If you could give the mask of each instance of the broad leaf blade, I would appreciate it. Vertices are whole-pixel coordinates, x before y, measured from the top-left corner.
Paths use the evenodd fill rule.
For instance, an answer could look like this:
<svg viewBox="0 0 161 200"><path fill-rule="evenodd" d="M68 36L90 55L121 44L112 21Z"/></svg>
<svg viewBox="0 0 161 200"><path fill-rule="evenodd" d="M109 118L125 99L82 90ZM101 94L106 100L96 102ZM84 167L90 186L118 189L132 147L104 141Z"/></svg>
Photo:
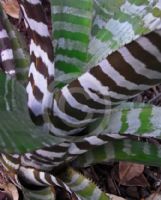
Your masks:
<svg viewBox="0 0 161 200"><path fill-rule="evenodd" d="M161 113L161 107L156 106L148 104L130 103L125 103L121 105L120 105L118 109L111 113L111 115L109 119L109 125L105 131L103 132L106 133L112 133L129 134L139 136L144 136L149 137L160 138L161 136L161 117L160 119Z"/></svg>
<svg viewBox="0 0 161 200"><path fill-rule="evenodd" d="M93 0L87 0L80 1L70 0L66 1L60 0L58 1L52 0L52 14L53 34L55 53L56 83L59 82L60 86L72 80L77 77L85 70L88 53L88 47L90 40L92 20L93 10Z"/></svg>
<svg viewBox="0 0 161 200"><path fill-rule="evenodd" d="M31 120L28 113L26 95L25 89L15 80L10 78L4 74L0 74L0 113L1 117L0 122L0 147L4 152L11 153L24 153L28 151L31 151L44 146L45 144L50 145L55 144L54 137L49 135L48 133L41 128L34 125Z"/></svg>

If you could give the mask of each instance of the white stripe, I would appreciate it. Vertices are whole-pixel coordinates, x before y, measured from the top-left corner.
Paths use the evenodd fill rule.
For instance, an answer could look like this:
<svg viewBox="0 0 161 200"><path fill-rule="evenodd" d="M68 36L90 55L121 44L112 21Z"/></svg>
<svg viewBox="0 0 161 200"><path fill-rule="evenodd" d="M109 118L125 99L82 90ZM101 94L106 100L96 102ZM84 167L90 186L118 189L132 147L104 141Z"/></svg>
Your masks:
<svg viewBox="0 0 161 200"><path fill-rule="evenodd" d="M11 49L5 49L7 50L3 50L1 53L1 59L3 63L4 61L13 59L13 53Z"/></svg>
<svg viewBox="0 0 161 200"><path fill-rule="evenodd" d="M69 186L73 184L79 179L80 175L77 173L73 175L72 176L71 181L66 183L69 185Z"/></svg>
<svg viewBox="0 0 161 200"><path fill-rule="evenodd" d="M74 129L70 131L65 131L59 128L56 128L53 124L49 123L48 125L49 129L53 134L53 135L58 136L65 136L78 133L84 129L85 128L80 128Z"/></svg>
<svg viewBox="0 0 161 200"><path fill-rule="evenodd" d="M89 142L89 144L94 145L102 145L108 142L102 140L96 136L92 136L90 137L85 137L84 140Z"/></svg>
<svg viewBox="0 0 161 200"><path fill-rule="evenodd" d="M55 62L61 61L67 63L75 65L78 67L81 67L83 71L84 66L85 68L86 63L81 61L81 60L77 58L73 58L63 55L61 55L57 53L56 57ZM81 47L80 48L81 50Z"/></svg>
<svg viewBox="0 0 161 200"><path fill-rule="evenodd" d="M128 43L134 39L135 37L136 39L136 37L132 24L131 24L128 22L127 21L121 22L118 20L116 20L112 18L110 18L110 21L109 19L106 26L108 30L112 33L113 37L117 38L119 45L121 41L121 43L123 44L122 45L126 43ZM122 41L126 41L123 43Z"/></svg>
<svg viewBox="0 0 161 200"><path fill-rule="evenodd" d="M107 113L110 111L105 111L103 108L102 110L98 109L91 108L86 105L79 103L72 95L69 90L67 86L65 86L65 88L64 86L62 90L61 90L64 97L70 106L74 108L78 109L86 113L87 113L87 119L89 115L89 114L96 113L100 113L105 114L103 113Z"/></svg>
<svg viewBox="0 0 161 200"><path fill-rule="evenodd" d="M6 111L10 111L11 109L10 105L11 106L10 104L9 104L7 96L8 96L9 90L8 92L8 88L10 81L10 79L7 75L5 82L5 86L4 99L6 106Z"/></svg>
<svg viewBox="0 0 161 200"><path fill-rule="evenodd" d="M35 63L32 62L30 66L29 77L31 73L32 74L34 78L35 85L39 88L41 92L45 94L47 90L47 81L45 77L40 73L38 73L40 72L36 70Z"/></svg>
<svg viewBox="0 0 161 200"><path fill-rule="evenodd" d="M159 16L158 18L153 15L152 13L148 13L145 17L144 15L143 21L145 25L146 28L147 26L149 30L150 29L152 31L156 29L160 29L161 27L161 21Z"/></svg>
<svg viewBox="0 0 161 200"><path fill-rule="evenodd" d="M117 113L113 113L110 117L109 122L108 128L107 126L107 131L113 133L118 133L120 130L122 125L121 118L122 116L122 112L115 112Z"/></svg>
<svg viewBox="0 0 161 200"><path fill-rule="evenodd" d="M88 27L86 27L82 25L75 24L73 25L72 23L61 21L57 21L59 22L54 22L54 31L59 31L64 30L75 33L76 31L76 33L80 33L87 34L88 33L90 28Z"/></svg>
<svg viewBox="0 0 161 200"><path fill-rule="evenodd" d="M49 58L47 53L38 45L38 47L34 42L34 40L31 40L30 45L30 54L32 54L32 51L37 58L41 58L43 62L46 66L48 69L49 76L50 75L54 75L54 62L51 62Z"/></svg>
<svg viewBox="0 0 161 200"><path fill-rule="evenodd" d="M16 71L15 73L15 70L8 70L10 71L5 71L5 73L10 75L12 75L10 76L15 75Z"/></svg>
<svg viewBox="0 0 161 200"><path fill-rule="evenodd" d="M84 18L89 18L90 20L91 16L91 12L83 9L80 9L72 7L55 5L53 6L52 7L52 13L55 14L60 14L64 13L74 15L72 16L76 16Z"/></svg>
<svg viewBox="0 0 161 200"><path fill-rule="evenodd" d="M152 115L150 119L151 123L152 123L154 130L157 129L161 129L161 108L159 107L157 107L153 106L152 109Z"/></svg>
<svg viewBox="0 0 161 200"><path fill-rule="evenodd" d="M6 164L10 166L12 168L16 170L19 168L20 164L15 164L15 163L10 161L5 155L6 154L1 153L2 158ZM5 167L5 165L3 165L3 166L7 169L9 168ZM0 163L3 164L3 161Z"/></svg>
<svg viewBox="0 0 161 200"><path fill-rule="evenodd" d="M32 89L31 83L29 82L27 86L26 90L28 94L28 106L32 111L37 116L41 114L42 114L42 103L38 101L37 100L34 96Z"/></svg>
<svg viewBox="0 0 161 200"><path fill-rule="evenodd" d="M60 184L59 184L54 176L50 176L53 183L56 184L56 185L61 187Z"/></svg>
<svg viewBox="0 0 161 200"><path fill-rule="evenodd" d="M75 192L84 190L88 185L89 187L89 180L85 179L80 183L79 184L78 186L76 182L75 184L76 186L71 187L74 192L75 190Z"/></svg>
<svg viewBox="0 0 161 200"><path fill-rule="evenodd" d="M90 198L93 200L100 200L101 198L100 199L102 192L98 187L96 187L93 192ZM108 199L108 198L107 197L107 199Z"/></svg>
<svg viewBox="0 0 161 200"><path fill-rule="evenodd" d="M59 158L63 157L66 153L66 152L61 153L63 152L52 152L45 150L40 149L35 152L41 156L43 156L47 158L54 159L55 158Z"/></svg>
<svg viewBox="0 0 161 200"><path fill-rule="evenodd" d="M7 38L8 38L8 33L7 35L6 29L5 31L4 29L0 31L0 39Z"/></svg>
<svg viewBox="0 0 161 200"><path fill-rule="evenodd" d="M28 2L34 5L41 4L41 1L39 0L25 0Z"/></svg>
<svg viewBox="0 0 161 200"><path fill-rule="evenodd" d="M55 101L54 99L54 104L53 109L54 109L53 111L54 115L59 117L59 118L63 119L64 123L65 123L71 127L73 127L73 128L78 126L79 124L79 127L88 123L91 122L95 121L95 119L91 120L92 119L79 120L65 113L65 109L64 112L61 111L57 105L56 99Z"/></svg>
<svg viewBox="0 0 161 200"><path fill-rule="evenodd" d="M119 72L114 69L108 61L106 58L105 60L104 60L100 63L99 64L99 65L104 73L108 75L118 86L121 86L129 90L144 90L150 87L148 86L150 85L144 85L140 84L138 85L125 79L126 78L119 73ZM126 58L125 59L126 61Z"/></svg>
<svg viewBox="0 0 161 200"><path fill-rule="evenodd" d="M126 133L130 133L131 134L136 133L139 128L141 124L140 122L140 118L139 117L142 110L140 107L139 109L135 109L128 112L127 118L128 128L126 131Z"/></svg>
<svg viewBox="0 0 161 200"><path fill-rule="evenodd" d="M35 185L44 186L44 184L35 179L34 174L34 169L30 168L26 168L21 166L20 169L20 170L25 178L31 182L37 184Z"/></svg>
<svg viewBox="0 0 161 200"><path fill-rule="evenodd" d="M148 142L145 143L145 142L141 145L143 145L143 152L147 155L151 155L151 150Z"/></svg>
<svg viewBox="0 0 161 200"><path fill-rule="evenodd" d="M45 176L45 172L39 172L39 176L42 182L48 185L50 185L48 181L46 180Z"/></svg>
<svg viewBox="0 0 161 200"><path fill-rule="evenodd" d="M50 194L39 194L34 191L35 192L29 191L28 190L26 194L25 192L26 197L29 197L27 199L41 200L45 200L43 199L48 200L54 199L54 193Z"/></svg>
<svg viewBox="0 0 161 200"><path fill-rule="evenodd" d="M22 49L23 48L19 48L17 49L13 52L15 57L15 59L25 59L26 61L26 58Z"/></svg>
<svg viewBox="0 0 161 200"><path fill-rule="evenodd" d="M68 150L68 152L72 155L74 155L77 154L75 155L79 154L77 155L84 153L88 151L89 150L82 150L77 147L76 144L72 143L71 144Z"/></svg>
<svg viewBox="0 0 161 200"><path fill-rule="evenodd" d="M132 146L130 141L128 140L123 140L123 147L122 151L126 153L128 155L134 156L133 155L132 150Z"/></svg>
<svg viewBox="0 0 161 200"><path fill-rule="evenodd" d="M147 51L152 55L161 63L161 55L160 57L161 53L157 47L157 46L154 45L149 39L145 37L141 37L141 38L137 40L137 44L138 42L142 48Z"/></svg>
<svg viewBox="0 0 161 200"><path fill-rule="evenodd" d="M81 85L85 91L89 96L90 98L94 100L94 101L107 106L108 110L110 105L111 106L110 94L115 94L112 92L108 92L109 88L101 85L101 84L94 76L87 72L88 73L86 73L80 77L78 79ZM102 93L102 94L104 97L104 99L100 98L97 94L89 90L90 89L94 89L92 90L99 92L97 93ZM117 105L119 103L113 103ZM101 108L100 111L102 114ZM104 110L107 108L103 109ZM87 99L88 101L88 98Z"/></svg>
<svg viewBox="0 0 161 200"><path fill-rule="evenodd" d="M21 4L21 7L23 11L24 16L31 30L35 31L38 35L45 37L50 37L49 31L47 25L42 22L37 22L37 21L33 19L28 17L26 12L23 6Z"/></svg>
<svg viewBox="0 0 161 200"><path fill-rule="evenodd" d="M53 43L53 45L57 47L59 50L59 48L71 50L75 50L80 51L80 46L81 48L81 52L82 52L86 53L87 51L87 49L86 44L82 43L83 42L75 41L74 39L74 41L70 39L60 38L58 40L54 40Z"/></svg>
<svg viewBox="0 0 161 200"><path fill-rule="evenodd" d="M142 18L146 13L147 12L146 7L147 9L147 5L143 4L138 6L136 4L132 3L128 2L130 1L125 1L125 2L122 6L121 4L120 10L123 12L128 14L132 16L133 15L135 15Z"/></svg>
<svg viewBox="0 0 161 200"><path fill-rule="evenodd" d="M123 47L119 50L118 50L123 57L124 57L125 61L131 65L131 66L136 72L137 73L150 79L157 79L161 78L161 73L160 73L157 71L156 71L146 68L146 65L139 60L134 57L133 56L126 47Z"/></svg>
<svg viewBox="0 0 161 200"><path fill-rule="evenodd" d="M136 95L125 95L121 94L111 91L110 90L108 86L103 86L99 80L98 80L92 75L88 72L87 72L78 78L78 79L80 82L80 83L84 89L85 90L90 88L91 89L100 93L104 96L108 96L118 99L123 100L134 96ZM104 63L100 62L102 63L101 65L103 64L104 66ZM107 60L105 61L104 59L105 63Z"/></svg>

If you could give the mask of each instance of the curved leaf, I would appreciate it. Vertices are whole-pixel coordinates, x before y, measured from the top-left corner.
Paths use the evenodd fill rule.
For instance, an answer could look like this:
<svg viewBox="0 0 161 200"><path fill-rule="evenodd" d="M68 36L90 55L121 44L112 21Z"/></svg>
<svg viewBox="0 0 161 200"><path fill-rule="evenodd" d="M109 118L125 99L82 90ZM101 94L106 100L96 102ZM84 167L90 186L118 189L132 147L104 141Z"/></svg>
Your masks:
<svg viewBox="0 0 161 200"><path fill-rule="evenodd" d="M120 140L116 140L110 141L106 144L95 148L90 150L86 153L81 155L75 160L73 162L73 166L78 167L85 167L98 163L113 161L127 161L136 163L140 163L146 165L152 166L156 166L160 167L161 165L161 155L160 153L161 147L158 143L158 145L152 143L139 141L136 141L132 139L122 139Z"/></svg>
<svg viewBox="0 0 161 200"><path fill-rule="evenodd" d="M73 169L72 168L68 168L65 172L62 177L63 180L76 194L80 196L82 200L94 200L92 199L99 200L108 200L112 199L115 200L115 198L110 198L110 196L104 192L90 180L86 178L86 177L81 174L77 172Z"/></svg>
<svg viewBox="0 0 161 200"><path fill-rule="evenodd" d="M113 133L128 134L145 137L161 138L161 107L148 104L130 103L123 103L125 104L119 106L116 110L112 112L109 118L109 125L108 125L106 130L102 131L106 134L107 133Z"/></svg>

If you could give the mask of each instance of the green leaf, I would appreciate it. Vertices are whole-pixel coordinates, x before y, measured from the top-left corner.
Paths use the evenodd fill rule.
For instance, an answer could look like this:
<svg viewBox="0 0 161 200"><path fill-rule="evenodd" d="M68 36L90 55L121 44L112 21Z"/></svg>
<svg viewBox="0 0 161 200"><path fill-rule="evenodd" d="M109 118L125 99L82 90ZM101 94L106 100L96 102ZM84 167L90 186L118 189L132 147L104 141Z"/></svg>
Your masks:
<svg viewBox="0 0 161 200"><path fill-rule="evenodd" d="M0 115L2 116L0 120L0 149L8 153L23 153L37 149L46 145L52 145L56 142L60 140L60 139L57 140L55 136L50 136L47 131L46 131L41 127L37 127L33 124L31 120L28 112L26 96L26 92L22 85L15 80L4 74L0 74Z"/></svg>
<svg viewBox="0 0 161 200"><path fill-rule="evenodd" d="M113 161L127 161L137 163L139 163L150 166L156 166L160 167L161 165L161 157L160 150L161 148L159 144L157 145L149 142L137 141L136 141L132 139L124 139L116 140L117 139L110 141L106 144L101 146L96 147L90 150L86 153L81 155L75 160L73 162L73 166L78 167L85 167L99 163Z"/></svg>
<svg viewBox="0 0 161 200"><path fill-rule="evenodd" d="M128 134L137 136L141 136L157 138L161 138L161 107L156 106L149 104L129 103L125 103L121 105L116 109L117 110L111 112L111 114L109 118L109 124L105 130L102 132L107 133L113 133Z"/></svg>
<svg viewBox="0 0 161 200"><path fill-rule="evenodd" d="M65 84L77 77L85 70L88 53L88 47L90 40L92 20L93 10L93 0L85 0L81 1L69 0L65 1L61 0L51 0L52 8L52 16L53 34L55 53L55 57L56 77L55 81L58 87L60 87L60 84Z"/></svg>

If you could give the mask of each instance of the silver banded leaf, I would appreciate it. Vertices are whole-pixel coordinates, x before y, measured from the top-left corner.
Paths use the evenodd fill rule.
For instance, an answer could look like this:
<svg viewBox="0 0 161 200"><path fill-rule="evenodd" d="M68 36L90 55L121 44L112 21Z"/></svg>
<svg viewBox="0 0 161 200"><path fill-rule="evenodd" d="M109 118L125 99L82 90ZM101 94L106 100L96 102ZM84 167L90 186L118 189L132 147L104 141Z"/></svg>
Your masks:
<svg viewBox="0 0 161 200"><path fill-rule="evenodd" d="M94 65L106 57L114 51L118 49L122 46L136 39L141 36L157 29L161 29L161 23L160 14L161 10L160 5L160 0L153 1L129 0L108 0L110 1L102 0L94 0L94 14L92 26L92 35L89 46L89 53L88 68Z"/></svg>
<svg viewBox="0 0 161 200"><path fill-rule="evenodd" d="M115 111L111 112L111 114L109 118L109 124L105 130L104 129L103 134L109 133L132 134L130 135L143 136L148 137L161 138L161 107L152 105L150 104L128 103L124 103L124 104L119 106Z"/></svg>

